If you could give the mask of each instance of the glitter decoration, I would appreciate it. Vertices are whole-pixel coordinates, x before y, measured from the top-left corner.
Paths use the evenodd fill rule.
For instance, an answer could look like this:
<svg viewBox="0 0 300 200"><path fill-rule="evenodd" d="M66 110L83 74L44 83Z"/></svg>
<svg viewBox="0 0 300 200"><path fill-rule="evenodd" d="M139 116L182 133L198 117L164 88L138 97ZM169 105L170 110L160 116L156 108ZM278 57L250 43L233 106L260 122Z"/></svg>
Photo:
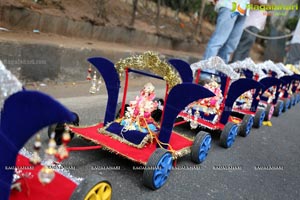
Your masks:
<svg viewBox="0 0 300 200"><path fill-rule="evenodd" d="M282 77L283 75L284 77L284 73L278 68L276 64L275 64L270 60L267 61L266 62L265 60L264 65L261 66L265 67L264 69L268 71L270 70L276 73L278 78Z"/></svg>
<svg viewBox="0 0 300 200"><path fill-rule="evenodd" d="M276 63L276 66L286 74L289 75L293 75L294 73L290 70L287 68L286 68L284 64L280 62L281 63Z"/></svg>
<svg viewBox="0 0 300 200"><path fill-rule="evenodd" d="M148 70L155 74L160 76L168 83L169 87L169 91L176 85L181 83L181 79L180 78L176 72L167 62L160 60L159 56L155 53L150 51L148 51L144 53L143 54L130 57L123 59L122 59L115 64L117 70L119 74L124 74L125 69L128 68L139 70Z"/></svg>
<svg viewBox="0 0 300 200"><path fill-rule="evenodd" d="M90 94L95 94L97 90L97 78L96 71L94 71L93 77L91 81L91 86L89 90Z"/></svg>
<svg viewBox="0 0 300 200"><path fill-rule="evenodd" d="M194 75L196 71L200 69L201 70L210 70L208 69L216 70L223 73L227 76L232 80L235 80L240 78L239 74L234 71L229 65L225 64L223 60L220 57L216 56L214 57L212 57L207 60L204 60L191 64L191 68L193 72Z"/></svg>
<svg viewBox="0 0 300 200"><path fill-rule="evenodd" d="M55 177L55 173L53 169L48 167L49 166L44 166L38 173L38 177L39 181L43 184L49 184Z"/></svg>
<svg viewBox="0 0 300 200"><path fill-rule="evenodd" d="M42 145L41 142L40 134L37 134L36 139L36 141L34 143L34 151L32 157L30 159L30 163L33 163L31 164L36 165L40 163L41 161L41 159L39 155L39 151Z"/></svg>
<svg viewBox="0 0 300 200"><path fill-rule="evenodd" d="M101 77L100 75L98 79L96 91L99 92L102 86L102 82Z"/></svg>
<svg viewBox="0 0 300 200"><path fill-rule="evenodd" d="M11 95L17 92L22 90L22 85L18 79L9 71L8 71L0 59L0 109L1 111L5 100Z"/></svg>
<svg viewBox="0 0 300 200"><path fill-rule="evenodd" d="M56 147L56 143L54 139L55 138L50 138L48 143L48 147L45 151L44 159L46 163L47 166L51 165L56 161L55 156L57 152Z"/></svg>
<svg viewBox="0 0 300 200"><path fill-rule="evenodd" d="M190 125L191 129L196 129L198 127L198 123L196 119L192 120L191 119Z"/></svg>
<svg viewBox="0 0 300 200"><path fill-rule="evenodd" d="M19 174L19 169L18 171L16 167L13 175L13 179L12 183L14 183L20 179L21 177L20 172Z"/></svg>
<svg viewBox="0 0 300 200"><path fill-rule="evenodd" d="M64 168L60 163L56 163L54 167L51 167L55 170L54 171L60 174L69 179L78 185L79 184L83 181L83 178L79 177L74 177L76 176L71 175L70 171ZM32 153L27 150L28 149L23 148L18 152L22 155L28 158L32 157ZM45 161L41 161L43 162L40 164L44 166L46 164ZM16 178L18 178L17 175Z"/></svg>
<svg viewBox="0 0 300 200"><path fill-rule="evenodd" d="M13 176L13 180L11 184L11 190L18 190L16 191L21 192L22 190L22 185L20 181L18 180L23 179L31 179L33 178L33 174L32 173L27 171L28 172L21 170L23 169L17 169L19 168L15 167Z"/></svg>
<svg viewBox="0 0 300 200"><path fill-rule="evenodd" d="M257 66L251 58L246 58L246 59L242 61L238 61L231 64L229 66L233 68L234 70L239 69L247 69L251 71L259 76L259 79L261 79L265 77L266 77L266 75L262 70L261 68Z"/></svg>
<svg viewBox="0 0 300 200"><path fill-rule="evenodd" d="M92 71L91 64L88 69L88 73L86 78L87 80L91 80L92 79L91 74Z"/></svg>
<svg viewBox="0 0 300 200"><path fill-rule="evenodd" d="M67 144L70 142L71 138L69 131L71 130L69 128L66 124L65 126L65 131L63 132L62 139L62 144L58 147L57 151L57 155L55 156L58 156L60 160L66 159L69 155L69 153L67 149Z"/></svg>

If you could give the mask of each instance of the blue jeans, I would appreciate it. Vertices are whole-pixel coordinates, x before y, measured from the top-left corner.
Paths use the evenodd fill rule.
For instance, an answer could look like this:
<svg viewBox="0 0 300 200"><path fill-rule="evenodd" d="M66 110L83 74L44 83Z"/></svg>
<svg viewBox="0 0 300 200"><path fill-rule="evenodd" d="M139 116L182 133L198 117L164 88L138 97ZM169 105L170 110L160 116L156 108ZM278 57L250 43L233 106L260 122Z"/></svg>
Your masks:
<svg viewBox="0 0 300 200"><path fill-rule="evenodd" d="M252 47L255 42L256 38L257 37L251 34L246 31L243 31L241 38L235 51L232 58L231 62L241 61L249 57L250 51ZM249 26L251 27L247 27L247 29L256 34L259 32L259 29L253 26Z"/></svg>
<svg viewBox="0 0 300 200"><path fill-rule="evenodd" d="M209 41L204 54L203 59L207 59L214 56L218 56L222 58L226 64L228 63L230 58L231 53L233 53L236 48L241 37L243 31L243 27L246 17L246 16L237 15L231 18L232 11L227 8L223 7L219 9L215 31Z"/></svg>
<svg viewBox="0 0 300 200"><path fill-rule="evenodd" d="M292 44L291 44L287 54L287 56L285 64L290 64L297 65L299 63L300 65L300 53L299 55L300 49L300 43L294 43Z"/></svg>

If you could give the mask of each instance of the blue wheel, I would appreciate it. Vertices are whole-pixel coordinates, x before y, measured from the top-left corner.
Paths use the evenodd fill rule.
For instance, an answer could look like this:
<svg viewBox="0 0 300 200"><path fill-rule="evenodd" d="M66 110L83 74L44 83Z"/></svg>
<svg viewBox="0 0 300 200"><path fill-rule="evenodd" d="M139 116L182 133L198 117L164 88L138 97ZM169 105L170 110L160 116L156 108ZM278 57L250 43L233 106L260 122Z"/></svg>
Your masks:
<svg viewBox="0 0 300 200"><path fill-rule="evenodd" d="M260 128L262 125L263 121L265 117L265 110L263 109L257 109L257 110L254 117L253 126L255 128Z"/></svg>
<svg viewBox="0 0 300 200"><path fill-rule="evenodd" d="M238 127L235 123L229 122L227 122L221 134L220 139L220 145L225 148L230 148L233 144L235 140L238 133Z"/></svg>
<svg viewBox="0 0 300 200"><path fill-rule="evenodd" d="M143 173L143 184L148 187L154 190L161 188L166 182L168 178L172 168L173 160L171 153L166 150L167 149L157 148L151 156L148 161L146 165L146 167Z"/></svg>
<svg viewBox="0 0 300 200"><path fill-rule="evenodd" d="M243 118L243 119L239 127L238 135L239 134L240 136L247 137L245 136L249 135L250 132L254 122L254 118L250 115L245 115Z"/></svg>
<svg viewBox="0 0 300 200"><path fill-rule="evenodd" d="M203 162L206 158L211 147L211 137L209 133L202 131L200 131L196 136L193 144L191 148L191 160L196 163L199 164Z"/></svg>

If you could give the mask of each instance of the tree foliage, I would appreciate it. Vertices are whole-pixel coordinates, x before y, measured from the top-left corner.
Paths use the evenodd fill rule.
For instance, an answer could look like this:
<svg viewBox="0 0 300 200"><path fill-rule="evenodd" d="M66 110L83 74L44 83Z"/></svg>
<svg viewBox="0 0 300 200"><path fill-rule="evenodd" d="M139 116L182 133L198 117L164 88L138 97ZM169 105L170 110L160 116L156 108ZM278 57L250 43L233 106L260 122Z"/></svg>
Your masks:
<svg viewBox="0 0 300 200"><path fill-rule="evenodd" d="M291 31L294 31L297 25L299 18L300 17L296 16L292 18L290 18L286 21L285 26L287 28Z"/></svg>
<svg viewBox="0 0 300 200"><path fill-rule="evenodd" d="M207 20L213 23L215 22L217 14L214 10L214 5L210 4L205 4L202 2L206 0L161 0L161 4L179 12L183 12L189 15L192 13L195 13L200 11L202 5L206 5L205 6L202 17ZM157 2L157 0L152 0L153 2Z"/></svg>
<svg viewBox="0 0 300 200"><path fill-rule="evenodd" d="M164 4L165 5L175 10L179 10L183 12L194 12L198 11L201 5L202 0L180 0L176 1L172 0L162 0Z"/></svg>

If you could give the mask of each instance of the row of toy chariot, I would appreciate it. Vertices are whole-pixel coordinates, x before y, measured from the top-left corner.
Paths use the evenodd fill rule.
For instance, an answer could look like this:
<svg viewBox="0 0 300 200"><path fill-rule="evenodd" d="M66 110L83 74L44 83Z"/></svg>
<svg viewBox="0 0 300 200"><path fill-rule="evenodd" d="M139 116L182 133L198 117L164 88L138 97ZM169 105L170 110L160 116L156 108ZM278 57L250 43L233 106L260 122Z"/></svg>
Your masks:
<svg viewBox="0 0 300 200"><path fill-rule="evenodd" d="M28 163L33 159L25 157L18 152L32 135L45 126L49 126L49 148L53 150L55 145L61 145L58 149L58 153L50 155L54 164L68 156L70 150L104 149L145 166L143 177L143 185L155 190L163 186L166 182L176 160L181 157L190 154L191 160L196 163L202 163L206 158L211 147L212 134L220 134L220 145L225 148L231 147L237 135L245 137L250 133L252 127L258 128L264 124L271 126L271 116L279 116L300 101L299 88L299 72L297 66L286 66L281 63L276 64L271 61L255 64L250 58L227 65L218 56L189 65L187 62L179 59L161 60L157 54L152 52L146 52L140 55L122 59L115 64L106 58L98 57L89 58L88 61L96 68L94 75L99 72L105 84L108 95L105 114L101 115L102 120L96 125L80 127L78 114L71 112L53 99L43 94L23 89L20 84L4 84L5 96L2 88L2 106L0 132L0 149L5 158L1 160L1 174L0 187L5 200L11 193L11 198L18 197L19 193L11 190L11 184L15 185L20 179L15 179L14 171L5 170L5 166L12 166L25 159L21 164ZM90 187L75 189L79 183L70 181L66 185L71 185L65 195L72 195L78 198L111 197L111 186L109 182L92 175L93 179L86 184ZM165 81L165 97L157 97L155 91L155 81L142 83L142 87L134 99L127 99L130 72ZM75 134L93 142L94 146L70 148L66 145ZM28 180L37 183L37 179L44 184L48 181L49 190L54 181L49 181L49 176L41 163L35 163L37 169L37 178ZM189 122L191 128L200 131L193 137L174 131L173 127ZM96 88L96 78L89 75L92 82L91 92ZM123 96L119 98L121 80L124 80L123 86ZM50 150L46 152L49 164ZM22 176L21 181L27 177ZM89 73L93 72L90 67Z"/></svg>

